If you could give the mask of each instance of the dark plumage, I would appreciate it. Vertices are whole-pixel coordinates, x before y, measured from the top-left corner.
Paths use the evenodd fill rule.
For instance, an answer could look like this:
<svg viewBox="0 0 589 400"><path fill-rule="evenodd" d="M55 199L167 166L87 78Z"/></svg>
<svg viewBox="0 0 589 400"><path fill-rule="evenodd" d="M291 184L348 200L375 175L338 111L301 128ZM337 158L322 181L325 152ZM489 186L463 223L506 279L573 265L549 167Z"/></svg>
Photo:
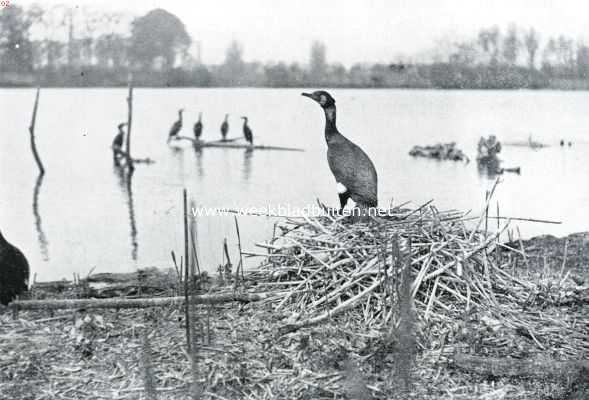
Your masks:
<svg viewBox="0 0 589 400"><path fill-rule="evenodd" d="M225 118L220 128L222 137L222 140L225 140L228 132L229 130L228 118L228 114L225 114Z"/></svg>
<svg viewBox="0 0 589 400"><path fill-rule="evenodd" d="M0 231L0 303L6 305L13 300L16 296L21 294L27 290L30 271L28 261L20 250L6 241Z"/></svg>
<svg viewBox="0 0 589 400"><path fill-rule="evenodd" d="M328 148L327 153L328 164L337 182L341 208L344 208L349 198L352 198L361 209L377 206L377 174L373 163L363 150L341 134L336 127L336 110L335 101L330 94L324 91L316 91L312 93L303 93L301 94L314 100L323 108L325 115L325 136Z"/></svg>
<svg viewBox="0 0 589 400"><path fill-rule="evenodd" d="M124 133L123 127L127 125L126 123L120 123L118 126L118 132L114 139L112 143L113 148L116 148L121 149L123 145L124 137L125 131Z"/></svg>
<svg viewBox="0 0 589 400"><path fill-rule="evenodd" d="M253 135L252 131L248 125L248 118L246 117L242 117L243 121L244 119L243 130L244 136L247 142L251 145L253 145Z"/></svg>
<svg viewBox="0 0 589 400"><path fill-rule="evenodd" d="M200 137L202 133L203 128L202 119L202 113L199 113L199 117L198 121L194 124L193 130L194 134L196 140L200 140Z"/></svg>
<svg viewBox="0 0 589 400"><path fill-rule="evenodd" d="M182 122L182 117L183 109L179 109L178 112L178 120L174 122L169 132L169 134L168 141L169 141L174 138L175 139L180 131L181 131L183 123Z"/></svg>

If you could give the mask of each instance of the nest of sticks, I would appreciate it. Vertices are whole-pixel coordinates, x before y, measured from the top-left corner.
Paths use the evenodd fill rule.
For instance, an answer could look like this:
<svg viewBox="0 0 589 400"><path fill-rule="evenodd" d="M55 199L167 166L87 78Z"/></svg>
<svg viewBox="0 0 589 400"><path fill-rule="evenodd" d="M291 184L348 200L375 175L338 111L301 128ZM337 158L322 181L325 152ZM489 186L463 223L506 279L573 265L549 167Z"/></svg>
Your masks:
<svg viewBox="0 0 589 400"><path fill-rule="evenodd" d="M589 352L589 314L585 312L570 317L563 317L563 307L575 307L587 300L585 290L579 288L562 273L552 279L535 282L524 278L517 271L516 262L527 259L524 249L512 248L500 242L501 234L506 231L511 221L506 219L491 232L486 211L476 219L457 211L440 211L428 203L415 209L397 208L384 217L374 218L370 223L352 223L349 217L326 216L285 221L280 227L283 233L260 245L268 250L268 255L254 275L263 290L280 290L280 296L276 298L276 309L290 316L284 329L290 331L318 324L345 312L369 329L381 331L398 326L407 316L408 306L416 321L414 334L421 339L421 348L429 348L436 342L442 355L454 352L460 347L470 352L472 336L485 341L486 355L524 357L549 350L561 359L584 359Z"/></svg>

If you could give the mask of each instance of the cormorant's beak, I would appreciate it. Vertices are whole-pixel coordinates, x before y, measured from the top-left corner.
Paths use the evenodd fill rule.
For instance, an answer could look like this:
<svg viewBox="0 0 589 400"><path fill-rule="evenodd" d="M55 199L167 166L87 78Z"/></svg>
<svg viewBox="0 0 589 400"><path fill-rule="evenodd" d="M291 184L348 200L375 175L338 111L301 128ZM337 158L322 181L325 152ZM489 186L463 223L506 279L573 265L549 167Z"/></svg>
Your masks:
<svg viewBox="0 0 589 400"><path fill-rule="evenodd" d="M314 100L315 100L313 96L314 95L310 93L306 93L304 92L300 94L303 96L308 97Z"/></svg>

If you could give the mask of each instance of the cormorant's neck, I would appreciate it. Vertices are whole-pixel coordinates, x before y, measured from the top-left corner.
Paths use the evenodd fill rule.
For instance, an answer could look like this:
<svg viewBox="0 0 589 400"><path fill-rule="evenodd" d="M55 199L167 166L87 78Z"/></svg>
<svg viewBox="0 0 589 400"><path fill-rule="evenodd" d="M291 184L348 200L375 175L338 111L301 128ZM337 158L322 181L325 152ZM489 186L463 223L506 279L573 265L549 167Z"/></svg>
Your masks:
<svg viewBox="0 0 589 400"><path fill-rule="evenodd" d="M325 128L325 132L326 140L329 140L335 134L339 133L336 126L336 106L331 106L324 109L325 117L326 121Z"/></svg>

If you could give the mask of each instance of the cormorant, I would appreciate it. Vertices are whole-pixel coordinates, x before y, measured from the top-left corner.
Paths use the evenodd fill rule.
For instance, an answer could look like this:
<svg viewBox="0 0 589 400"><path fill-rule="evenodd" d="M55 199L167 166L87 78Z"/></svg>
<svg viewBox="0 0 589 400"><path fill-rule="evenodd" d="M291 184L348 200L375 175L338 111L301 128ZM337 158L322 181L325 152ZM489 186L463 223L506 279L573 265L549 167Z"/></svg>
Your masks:
<svg viewBox="0 0 589 400"><path fill-rule="evenodd" d="M244 120L243 129L244 136L247 142L251 145L253 145L253 135L252 131L248 125L248 117L243 116L245 117L240 117Z"/></svg>
<svg viewBox="0 0 589 400"><path fill-rule="evenodd" d="M30 273L28 261L20 250L6 241L0 231L0 303L6 305L14 299L18 295L26 291L28 287L29 273Z"/></svg>
<svg viewBox="0 0 589 400"><path fill-rule="evenodd" d="M124 136L125 132L124 133L123 127L127 125L127 123L120 123L118 126L118 132L113 141L112 144L113 149L123 150L122 149L124 140Z"/></svg>
<svg viewBox="0 0 589 400"><path fill-rule="evenodd" d="M124 136L125 132L124 133L123 127L127 125L127 123L120 123L118 126L118 132L114 139L112 143L113 157L114 162L117 166L119 164L119 160L124 156L121 154L123 151Z"/></svg>
<svg viewBox="0 0 589 400"><path fill-rule="evenodd" d="M377 174L373 163L363 150L341 134L336 127L336 110L335 101L330 94L325 91L316 91L312 93L302 93L302 95L313 99L323 108L325 115L325 136L328 148L327 153L328 164L337 182L341 209L343 210L349 198L352 198L361 210L377 206Z"/></svg>
<svg viewBox="0 0 589 400"><path fill-rule="evenodd" d="M228 118L228 114L225 114L225 117L223 122L220 128L223 142L225 139L226 141L226 137L229 130Z"/></svg>
<svg viewBox="0 0 589 400"><path fill-rule="evenodd" d="M203 127L202 120L202 112L199 112L199 117L198 121L194 124L193 130L195 138L197 141L200 140L200 135L201 137Z"/></svg>
<svg viewBox="0 0 589 400"><path fill-rule="evenodd" d="M182 127L182 114L184 110L179 108L178 113L178 120L174 122L169 132L168 143L171 139L175 139L180 131Z"/></svg>

